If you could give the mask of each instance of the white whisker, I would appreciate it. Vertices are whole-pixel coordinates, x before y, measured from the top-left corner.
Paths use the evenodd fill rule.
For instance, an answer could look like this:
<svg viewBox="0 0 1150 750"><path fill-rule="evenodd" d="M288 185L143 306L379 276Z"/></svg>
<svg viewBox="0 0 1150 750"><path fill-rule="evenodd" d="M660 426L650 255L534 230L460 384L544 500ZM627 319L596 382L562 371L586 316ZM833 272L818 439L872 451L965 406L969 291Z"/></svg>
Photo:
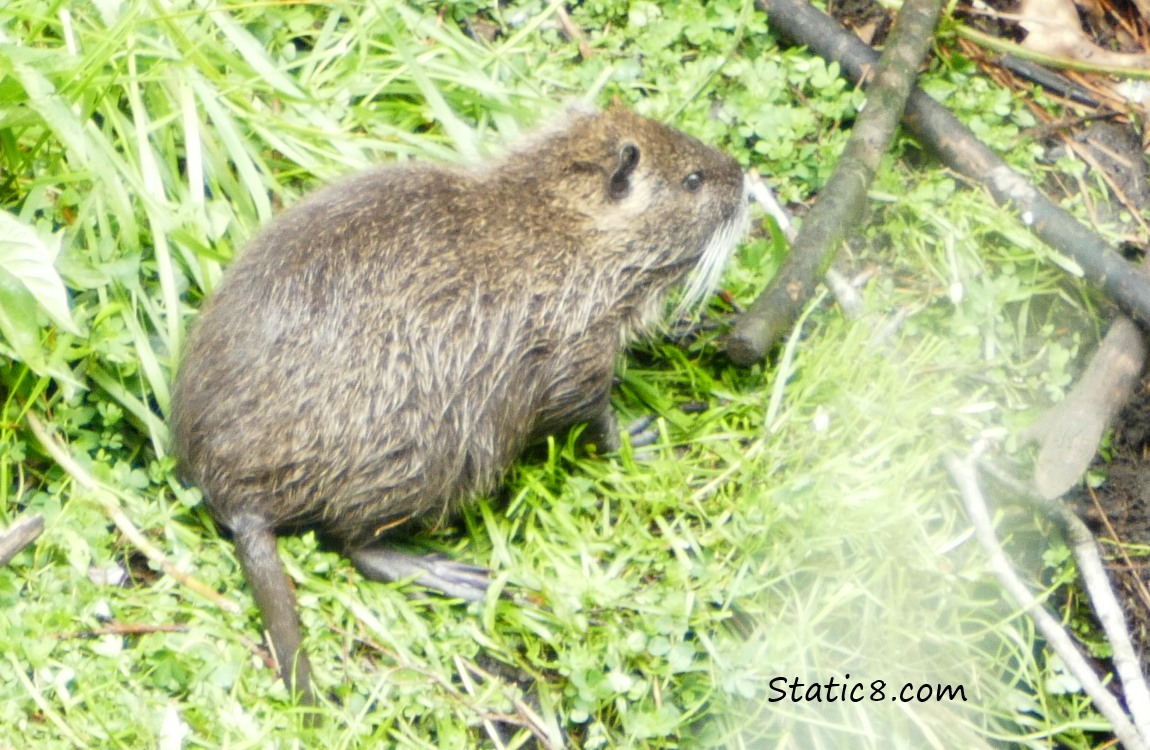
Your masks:
<svg viewBox="0 0 1150 750"><path fill-rule="evenodd" d="M708 241L695 267L690 273L684 285L679 301L675 307L672 320L676 320L685 316L694 316L702 306L717 289L727 262L744 232L746 220L745 211L719 227Z"/></svg>

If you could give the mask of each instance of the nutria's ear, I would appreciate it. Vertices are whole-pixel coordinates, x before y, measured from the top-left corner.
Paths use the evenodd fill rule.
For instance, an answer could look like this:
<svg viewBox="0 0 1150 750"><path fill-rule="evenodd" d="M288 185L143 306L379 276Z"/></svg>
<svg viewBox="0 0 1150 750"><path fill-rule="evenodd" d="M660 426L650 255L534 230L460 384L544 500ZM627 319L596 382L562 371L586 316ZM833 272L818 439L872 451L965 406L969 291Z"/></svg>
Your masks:
<svg viewBox="0 0 1150 750"><path fill-rule="evenodd" d="M609 196L614 200L620 200L629 194L631 186L631 179L640 159L640 148L632 142L625 142L620 148L616 167L610 178L608 189Z"/></svg>

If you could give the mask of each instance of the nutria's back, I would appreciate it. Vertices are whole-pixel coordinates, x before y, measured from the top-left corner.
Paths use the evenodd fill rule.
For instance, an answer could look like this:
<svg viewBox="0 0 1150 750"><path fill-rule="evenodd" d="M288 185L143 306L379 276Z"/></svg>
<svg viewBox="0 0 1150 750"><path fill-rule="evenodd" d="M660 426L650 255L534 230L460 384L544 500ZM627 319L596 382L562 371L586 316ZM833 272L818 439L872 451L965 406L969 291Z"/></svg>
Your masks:
<svg viewBox="0 0 1150 750"><path fill-rule="evenodd" d="M472 169L410 164L369 171L312 194L254 238L207 304L189 342L177 387L174 429L178 453L188 477L203 487L216 519L231 528L241 516L282 529L314 525L351 547L369 541L378 529L410 517L445 514L455 501L492 486L528 441L593 417L609 389L613 363L624 337L648 322L669 287L696 265L712 236L740 223L744 203L741 171L734 161L688 137L622 109L600 114L573 113L572 122L496 163ZM610 180L626 144L639 148L633 179L612 196ZM681 182L701 169L703 183L692 193Z"/></svg>

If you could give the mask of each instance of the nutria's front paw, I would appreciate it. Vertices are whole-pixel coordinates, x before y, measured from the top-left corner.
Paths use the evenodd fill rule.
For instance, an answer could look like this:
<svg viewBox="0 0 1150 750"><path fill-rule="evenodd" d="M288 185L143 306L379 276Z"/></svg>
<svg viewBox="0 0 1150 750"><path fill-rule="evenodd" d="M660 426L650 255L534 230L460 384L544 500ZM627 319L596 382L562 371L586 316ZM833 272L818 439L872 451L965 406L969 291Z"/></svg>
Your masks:
<svg viewBox="0 0 1150 750"><path fill-rule="evenodd" d="M628 424L625 429L629 437L629 441L632 448L646 447L655 444L658 440L661 433L659 425L656 421L656 416L652 414L637 419Z"/></svg>

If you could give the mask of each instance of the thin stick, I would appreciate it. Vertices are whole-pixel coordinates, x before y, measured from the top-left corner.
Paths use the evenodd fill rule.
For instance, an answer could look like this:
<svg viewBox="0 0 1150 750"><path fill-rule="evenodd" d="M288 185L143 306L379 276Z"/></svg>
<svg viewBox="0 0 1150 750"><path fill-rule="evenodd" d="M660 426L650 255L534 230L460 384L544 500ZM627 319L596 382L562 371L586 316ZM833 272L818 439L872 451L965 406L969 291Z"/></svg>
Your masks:
<svg viewBox="0 0 1150 750"><path fill-rule="evenodd" d="M594 52L590 47L583 33L572 21L564 6L560 4L556 6L556 16L564 34L568 37L568 39L577 43L582 60L588 60L593 56Z"/></svg>
<svg viewBox="0 0 1150 750"><path fill-rule="evenodd" d="M964 24L955 24L953 28L957 35L993 51L1010 54L1051 68L1137 79L1150 78L1150 70L1140 65L1121 66L1117 65L1105 65L1037 52L980 31ZM1136 62L1141 56L1131 55L1132 62Z"/></svg>
<svg viewBox="0 0 1150 750"><path fill-rule="evenodd" d="M221 595L203 583L176 567L159 548L154 545L138 530L119 505L126 497L125 493L102 483L91 475L73 459L61 443L49 435L43 424L33 413L29 412L26 417L29 426L45 450L79 487L89 493L122 534L156 566L183 585L230 613L239 614L240 610L237 604Z"/></svg>
<svg viewBox="0 0 1150 750"><path fill-rule="evenodd" d="M944 462L960 492L977 537L989 556L988 563L1002 585L1023 611L1029 614L1052 649L1063 661L1099 710L1111 724L1118 739L1129 750L1147 750L1147 744L1144 737L1130 720L1115 697L1104 687L1077 646L1061 625L1045 608L1016 574L998 540L978 482L975 453L962 460L948 453L944 458Z"/></svg>
<svg viewBox="0 0 1150 750"><path fill-rule="evenodd" d="M184 632L189 632L191 628L186 625L167 624L155 625L124 623L117 623L108 626L92 630L69 633L60 633L52 636L58 640L86 639L95 638L107 635L130 636L143 635L155 633Z"/></svg>
<svg viewBox="0 0 1150 750"><path fill-rule="evenodd" d="M561 739L557 739L555 734L549 731L542 717L520 697L510 696L513 704L524 721L523 725L531 731L542 745L545 750L562 750L565 746ZM460 660L456 659L473 674L489 682L496 682L500 679L471 662Z"/></svg>
<svg viewBox="0 0 1150 750"><path fill-rule="evenodd" d="M456 653L454 660L456 670L467 694L474 698L476 697L476 686L470 675L464 665L462 658ZM505 745L489 716L483 716L481 720L488 736L498 750L507 750Z"/></svg>

